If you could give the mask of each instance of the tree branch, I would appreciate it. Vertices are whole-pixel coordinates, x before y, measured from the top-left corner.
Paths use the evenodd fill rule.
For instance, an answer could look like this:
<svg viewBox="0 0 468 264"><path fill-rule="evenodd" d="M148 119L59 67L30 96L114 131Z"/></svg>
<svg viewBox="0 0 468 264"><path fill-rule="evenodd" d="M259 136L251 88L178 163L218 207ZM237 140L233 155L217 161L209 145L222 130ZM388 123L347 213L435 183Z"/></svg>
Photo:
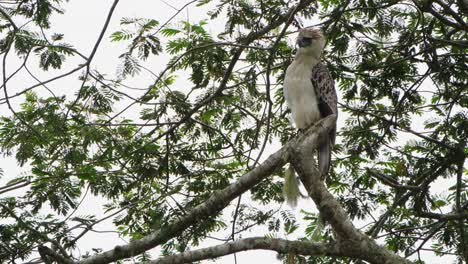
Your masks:
<svg viewBox="0 0 468 264"><path fill-rule="evenodd" d="M401 129L403 131L405 131L428 141L444 147L448 149L457 151L457 148L456 148L445 142L440 141L436 139L426 136L409 128L391 120L386 119L386 118L366 110L353 107L350 106L345 104L339 103L340 106L349 110L366 114L379 119Z"/></svg>
<svg viewBox="0 0 468 264"><path fill-rule="evenodd" d="M14 190L24 187L30 184L31 184L31 182L27 180L23 179L16 182L0 187L0 194L1 194Z"/></svg>
<svg viewBox="0 0 468 264"><path fill-rule="evenodd" d="M263 249L264 250L272 250L282 254L293 253L302 255L315 256L342 256L343 254L335 244L314 243L307 241L291 241L282 239L258 237L251 237L211 247L190 251L184 252L180 254L165 257L149 262L151 264L164 264L189 263L206 259L211 259L243 251Z"/></svg>
<svg viewBox="0 0 468 264"><path fill-rule="evenodd" d="M400 184L394 180L384 175L378 171L371 169L368 168L367 171L369 174L370 175L382 181L383 184L399 189L404 189L418 191L422 189L420 186L408 185L404 185Z"/></svg>
<svg viewBox="0 0 468 264"><path fill-rule="evenodd" d="M42 260L47 264L51 264L54 263L50 260L53 259L54 259L59 262L57 263L66 264L70 264L74 262L70 260L57 253L51 249L45 246L41 245L38 246L38 251Z"/></svg>
<svg viewBox="0 0 468 264"><path fill-rule="evenodd" d="M305 143L292 150L291 156L293 165L309 195L314 201L321 215L331 226L337 237L337 242L341 250L349 254L353 254L354 257L374 263L412 263L392 253L385 248L379 245L372 239L358 231L351 222L347 214L341 205L328 190L324 184L320 179L320 174L317 170L314 158L314 151L319 143L321 138L315 138L317 134L306 137ZM336 121L336 115L329 116ZM306 134L310 134L309 130ZM320 124L315 125L320 127Z"/></svg>
<svg viewBox="0 0 468 264"><path fill-rule="evenodd" d="M468 212L452 213L443 214L428 212L417 212L416 215L421 217L435 219L443 221L454 221L452 220L466 221L468 218Z"/></svg>
<svg viewBox="0 0 468 264"><path fill-rule="evenodd" d="M317 142L330 129L335 122L336 116L330 116L320 121L314 126L309 129L306 134L290 142L273 154L261 164L243 176L236 182L230 185L221 191L217 191L208 199L203 203L194 208L182 217L172 222L142 239L133 241L126 245L117 246L113 249L93 256L75 263L84 264L90 264L109 263L118 260L138 255L146 251L162 244L180 233L187 228L205 217L213 215L225 208L231 201L254 186L273 173L276 169L280 168L287 163L291 150L297 148L302 148L306 146L317 146Z"/></svg>
<svg viewBox="0 0 468 264"><path fill-rule="evenodd" d="M4 16L10 23L11 26L13 27L14 31L18 30L18 26L17 26L9 15L5 10L2 9L4 8L0 8L0 14Z"/></svg>

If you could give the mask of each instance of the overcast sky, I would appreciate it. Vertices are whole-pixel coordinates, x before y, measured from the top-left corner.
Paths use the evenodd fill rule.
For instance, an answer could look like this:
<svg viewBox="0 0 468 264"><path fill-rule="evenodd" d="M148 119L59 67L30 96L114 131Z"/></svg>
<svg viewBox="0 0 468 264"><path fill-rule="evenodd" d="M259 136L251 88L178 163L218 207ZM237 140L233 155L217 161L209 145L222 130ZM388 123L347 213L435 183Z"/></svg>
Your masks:
<svg viewBox="0 0 468 264"><path fill-rule="evenodd" d="M50 31L65 34L64 40L72 45L85 55L89 54L101 30L112 2L111 0L76 0L62 5L66 11L65 15L55 16L51 20L52 27ZM176 12L174 8L180 8L186 4L189 0L170 0L166 2L159 0L135 1L121 0L117 7L111 23L92 63L92 68L97 68L101 73L105 73L112 77L117 72L120 61L117 57L125 50L125 44L110 42L109 37L111 33L120 29L119 21L123 17L142 17L156 19L162 24ZM79 241L78 248L84 253L94 248L110 249L116 245L129 242L120 238L114 233L90 233ZM21 168L12 157L0 157L0 166L4 171L4 177L0 179L0 187L8 181L29 171L27 166ZM261 263L280 263L272 252L259 250L246 253L237 253L237 263L252 263L257 260ZM88 194L75 214L95 214L98 219L105 215L101 206L106 200ZM48 88L58 95L63 94L72 95L79 87L80 83L77 79L78 73L50 84ZM207 18L206 13L213 5L201 8L192 5L178 15L174 22L187 19L194 22ZM9 83L9 93L13 94L24 89L26 81L27 86L36 83L30 76L23 74L18 76ZM162 56L150 58L146 65L156 73L160 72L166 65L169 56ZM131 86L145 88L152 82L153 76L142 74L126 82ZM44 72L37 69L37 60L28 64L41 80L58 74L64 70ZM224 27L224 23L218 21L209 23L208 28L214 33L220 32ZM108 220L96 226L96 230L107 231L114 229L112 221ZM71 69L80 63L80 57L68 59L63 68ZM254 236L260 236L268 232L263 229L256 229L252 232L243 234L243 237ZM312 200L305 200L300 203L298 208L313 210ZM7 66L7 70L10 74L22 61L10 60ZM234 256L227 256L216 261L216 263L234 263ZM0 105L0 115L11 115L5 105ZM264 157L277 150L279 145L269 146ZM138 111L130 111L124 116L128 118L137 116ZM38 88L36 92L49 96L48 92L43 88ZM203 246L218 244L220 242L213 240L209 240ZM14 107L18 109L21 98L12 101ZM345 117L340 114L339 128L343 125ZM447 263L452 261L452 258L444 257L443 261ZM26 189L19 189L16 194L24 193ZM434 263L439 263L440 259L433 257Z"/></svg>

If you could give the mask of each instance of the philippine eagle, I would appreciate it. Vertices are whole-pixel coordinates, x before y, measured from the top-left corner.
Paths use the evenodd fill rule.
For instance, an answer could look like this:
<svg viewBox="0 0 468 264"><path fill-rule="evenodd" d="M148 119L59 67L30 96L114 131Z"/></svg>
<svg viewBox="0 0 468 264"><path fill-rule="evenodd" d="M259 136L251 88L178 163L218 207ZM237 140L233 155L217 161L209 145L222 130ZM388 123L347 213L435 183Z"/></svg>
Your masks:
<svg viewBox="0 0 468 264"><path fill-rule="evenodd" d="M309 28L300 29L297 41L298 48L293 62L289 66L286 71L284 82L284 96L288 106L292 113L292 118L297 128L301 130L305 129L309 127L319 120L329 115L333 114L337 115L337 97L333 79L326 67L320 62L320 58L325 45L325 39L320 29ZM318 166L321 177L323 181L329 170L331 157L331 150L334 144L336 136L336 123L334 127L323 142L318 148Z"/></svg>

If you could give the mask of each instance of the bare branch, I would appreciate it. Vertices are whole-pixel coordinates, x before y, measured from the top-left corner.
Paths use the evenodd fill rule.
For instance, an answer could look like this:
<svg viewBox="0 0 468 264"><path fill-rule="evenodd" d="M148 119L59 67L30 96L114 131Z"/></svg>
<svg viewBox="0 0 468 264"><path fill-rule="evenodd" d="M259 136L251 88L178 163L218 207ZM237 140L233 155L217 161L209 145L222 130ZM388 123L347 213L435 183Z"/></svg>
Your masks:
<svg viewBox="0 0 468 264"><path fill-rule="evenodd" d="M392 187L402 189L414 190L416 191L421 190L421 186L405 185L400 184L392 179L391 179L387 177L381 173L375 170L369 169L367 169L368 173L372 176L380 180L385 184Z"/></svg>
<svg viewBox="0 0 468 264"><path fill-rule="evenodd" d="M443 214L428 212L417 212L416 215L422 217L440 220L445 221L449 221L458 220L462 221L468 219L468 212L452 213Z"/></svg>
<svg viewBox="0 0 468 264"><path fill-rule="evenodd" d="M206 259L211 259L243 251L263 249L264 250L272 250L283 254L292 253L310 256L341 256L346 253L341 252L335 243L331 244L317 243L306 241L292 241L274 238L253 237L251 238L247 238L211 247L190 251L175 255L161 258L154 261L148 262L151 264L164 264L189 263Z"/></svg>
<svg viewBox="0 0 468 264"><path fill-rule="evenodd" d="M306 137L305 143L292 150L291 156L293 165L309 195L313 199L319 210L321 215L332 227L338 239L337 242L342 250L349 253L353 252L354 257L368 261L372 263L412 263L392 253L385 248L379 245L372 239L358 231L353 225L344 209L328 190L321 179L315 164L313 153L319 143L321 138L315 138L316 134ZM328 117L336 121L336 116L333 115ZM310 129L306 135L311 133Z"/></svg>
<svg viewBox="0 0 468 264"><path fill-rule="evenodd" d="M14 190L24 187L32 183L27 180L23 179L16 182L0 187L0 194L1 194Z"/></svg>

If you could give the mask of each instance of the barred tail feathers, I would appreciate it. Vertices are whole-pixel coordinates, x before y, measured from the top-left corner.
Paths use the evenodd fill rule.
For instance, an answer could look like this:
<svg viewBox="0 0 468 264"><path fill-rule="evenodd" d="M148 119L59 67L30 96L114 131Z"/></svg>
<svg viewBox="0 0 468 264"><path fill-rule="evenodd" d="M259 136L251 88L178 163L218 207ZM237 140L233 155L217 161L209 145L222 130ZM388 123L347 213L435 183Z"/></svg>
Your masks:
<svg viewBox="0 0 468 264"><path fill-rule="evenodd" d="M318 162L320 175L322 180L324 180L329 171L331 160L331 143L330 139L327 139L325 143L318 147Z"/></svg>

